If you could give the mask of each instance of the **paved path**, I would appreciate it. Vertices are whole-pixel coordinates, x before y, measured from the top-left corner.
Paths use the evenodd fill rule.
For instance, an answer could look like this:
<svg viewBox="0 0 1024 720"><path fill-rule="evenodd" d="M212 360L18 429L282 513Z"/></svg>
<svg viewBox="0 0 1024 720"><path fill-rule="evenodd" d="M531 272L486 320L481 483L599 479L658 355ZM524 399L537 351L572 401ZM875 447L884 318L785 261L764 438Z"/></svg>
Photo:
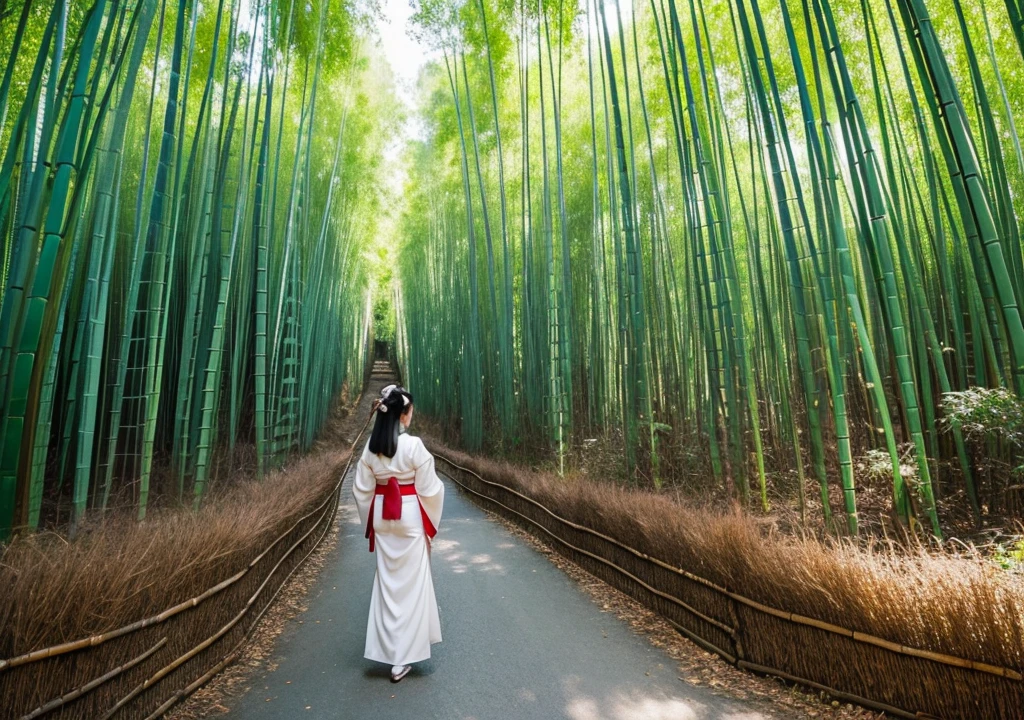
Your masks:
<svg viewBox="0 0 1024 720"><path fill-rule="evenodd" d="M412 672L397 685L389 681L390 667L362 658L374 566L351 497L349 480L343 485L339 543L310 593L307 611L293 619L277 641L273 659L277 669L254 677L251 691L231 703L230 715L252 720L281 719L468 720L686 720L701 718L756 720L767 716L679 680L672 660L609 613L603 613L565 574L470 503L448 478L443 519L434 544L432 563L444 641L433 647L433 659L414 665Z"/></svg>

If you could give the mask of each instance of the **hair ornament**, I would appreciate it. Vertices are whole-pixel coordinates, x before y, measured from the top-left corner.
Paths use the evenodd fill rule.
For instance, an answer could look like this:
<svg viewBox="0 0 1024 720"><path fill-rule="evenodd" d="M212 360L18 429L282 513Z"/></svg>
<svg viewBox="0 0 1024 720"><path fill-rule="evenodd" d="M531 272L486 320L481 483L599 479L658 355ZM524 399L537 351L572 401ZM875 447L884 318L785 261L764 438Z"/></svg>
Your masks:
<svg viewBox="0 0 1024 720"><path fill-rule="evenodd" d="M403 401L403 407L408 406L410 402L408 395L396 384L392 384L385 387L381 390L381 398L376 401L378 405L377 409L382 413L389 411L385 402L394 391L398 391Z"/></svg>

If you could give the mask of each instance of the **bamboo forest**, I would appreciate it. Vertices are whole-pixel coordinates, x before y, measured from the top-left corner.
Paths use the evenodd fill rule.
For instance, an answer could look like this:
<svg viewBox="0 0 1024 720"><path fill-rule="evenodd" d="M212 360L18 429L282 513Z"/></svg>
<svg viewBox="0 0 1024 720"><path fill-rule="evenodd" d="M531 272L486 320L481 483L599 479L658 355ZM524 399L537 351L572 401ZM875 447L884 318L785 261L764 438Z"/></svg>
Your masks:
<svg viewBox="0 0 1024 720"><path fill-rule="evenodd" d="M504 452L518 443L543 448L562 471L602 437L620 448L621 463L605 470L634 484L658 488L690 472L706 487L726 488L745 508L768 510L774 482L799 487L801 508L817 504L826 524L856 534L866 473L884 474L889 509L903 520L940 536L939 501L968 516L1015 507L1016 475L992 471L996 457L1013 464L1015 437L976 434L980 425L1011 425L1006 416L1024 389L1024 269L1020 235L1024 164L1018 128L1023 88L1024 8L1017 0L696 0L513 2L424 0L416 5L416 27L441 55L423 77L425 137L408 148L409 182L400 226L397 347L403 372L423 409L458 430L465 448Z"/></svg>
<svg viewBox="0 0 1024 720"><path fill-rule="evenodd" d="M3 246L2 360L3 457L0 461L0 527L37 526L44 495L70 494L66 509L74 522L88 509L128 503L144 518L152 477L160 474L168 492L200 502L214 460L248 442L262 471L314 440L341 385L362 380L369 312L363 254L382 195L373 169L382 154L389 98L368 88L379 73L356 33L357 9L330 3L108 1L27 2L0 5L0 44L4 59L0 101L0 234Z"/></svg>
<svg viewBox="0 0 1024 720"><path fill-rule="evenodd" d="M421 718L496 720L1024 719L1024 0L0 0L0 719L119 720Z"/></svg>
<svg viewBox="0 0 1024 720"><path fill-rule="evenodd" d="M129 507L143 519L152 491L198 507L217 468L251 460L260 476L315 441L340 391L360 392L375 338L383 340L422 412L465 449L512 457L526 453L564 476L600 447L608 478L653 490L694 481L757 514L792 492L834 532L857 534L864 494L910 527L941 537L943 518L1015 514L1021 506L1019 399L1024 392L1024 256L1021 233L1024 153L1018 128L1024 108L1024 6L1017 0L413 0L412 32L431 52L414 88L418 130L389 155L404 118L385 51L369 29L380 7L360 0L0 0L0 233L3 291L0 313L0 529L77 522L87 511ZM402 183L388 184L388 164L402 166Z"/></svg>

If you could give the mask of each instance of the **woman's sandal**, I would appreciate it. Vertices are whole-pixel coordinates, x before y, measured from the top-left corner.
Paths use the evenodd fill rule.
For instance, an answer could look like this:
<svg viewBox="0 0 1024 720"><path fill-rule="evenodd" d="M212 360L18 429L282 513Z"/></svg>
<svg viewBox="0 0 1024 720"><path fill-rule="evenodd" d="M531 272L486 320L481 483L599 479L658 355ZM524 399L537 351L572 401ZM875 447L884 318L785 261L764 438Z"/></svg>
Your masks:
<svg viewBox="0 0 1024 720"><path fill-rule="evenodd" d="M393 666L391 674L391 681L397 683L408 674L411 669L411 665L406 665L402 666Z"/></svg>

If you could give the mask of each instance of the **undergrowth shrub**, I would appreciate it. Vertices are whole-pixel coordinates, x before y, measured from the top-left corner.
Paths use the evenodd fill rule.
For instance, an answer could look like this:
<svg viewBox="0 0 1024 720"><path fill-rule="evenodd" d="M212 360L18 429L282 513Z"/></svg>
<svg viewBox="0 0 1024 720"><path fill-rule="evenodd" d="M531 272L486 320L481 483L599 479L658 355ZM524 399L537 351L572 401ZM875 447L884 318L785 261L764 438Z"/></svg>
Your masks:
<svg viewBox="0 0 1024 720"><path fill-rule="evenodd" d="M959 428L970 445L975 466L981 471L979 499L985 511L999 513L1018 518L1024 508L1024 401L1005 388L990 388L972 387L967 390L942 394L942 427L947 431Z"/></svg>

